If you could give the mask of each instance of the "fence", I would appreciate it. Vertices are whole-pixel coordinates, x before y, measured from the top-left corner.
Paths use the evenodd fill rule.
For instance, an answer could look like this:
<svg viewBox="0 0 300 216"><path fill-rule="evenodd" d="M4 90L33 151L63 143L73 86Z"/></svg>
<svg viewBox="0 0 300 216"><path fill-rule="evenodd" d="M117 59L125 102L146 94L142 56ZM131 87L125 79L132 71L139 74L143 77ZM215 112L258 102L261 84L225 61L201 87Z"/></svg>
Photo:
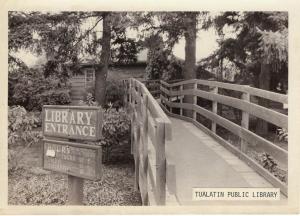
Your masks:
<svg viewBox="0 0 300 216"><path fill-rule="evenodd" d="M143 85L144 83L146 87L153 97L157 99L158 98L159 98L161 93L160 88L160 80L158 79L154 80L146 80L142 81ZM184 79L179 79L170 81L168 82L171 83L182 81Z"/></svg>
<svg viewBox="0 0 300 216"><path fill-rule="evenodd" d="M124 84L126 91L125 102L131 115L131 146L131 150L134 157L135 165L135 187L140 190L143 205L164 205L166 202L167 185L166 184L166 174L167 166L172 166L166 163L165 147L167 140L171 140L171 123L167 116L145 86L139 81L135 79L124 80Z"/></svg>
<svg viewBox="0 0 300 216"><path fill-rule="evenodd" d="M276 187L279 187L284 194L287 195L287 184L282 182L266 169L258 162L247 154L248 148L254 145L259 146L263 146L282 158L287 161L288 152L284 149L250 130L249 129L249 119L255 117L263 120L282 128L288 128L288 119L287 115L281 113L254 103L253 102L257 97L266 100L274 101L281 104L288 104L288 99L287 95L280 94L246 86L224 83L213 81L201 80L193 79L170 84L161 80L161 103L164 110L171 116L189 121L201 129L215 138L228 149L250 165L254 169ZM240 124L221 116L219 107L224 106L231 107L242 111ZM241 141L240 148L234 146L225 139L217 134L217 127L221 126L240 138ZM201 101L205 100L210 101L211 105L210 110L201 106ZM234 97L224 94L224 91L229 91L233 93ZM211 123L205 125L200 123L201 119Z"/></svg>

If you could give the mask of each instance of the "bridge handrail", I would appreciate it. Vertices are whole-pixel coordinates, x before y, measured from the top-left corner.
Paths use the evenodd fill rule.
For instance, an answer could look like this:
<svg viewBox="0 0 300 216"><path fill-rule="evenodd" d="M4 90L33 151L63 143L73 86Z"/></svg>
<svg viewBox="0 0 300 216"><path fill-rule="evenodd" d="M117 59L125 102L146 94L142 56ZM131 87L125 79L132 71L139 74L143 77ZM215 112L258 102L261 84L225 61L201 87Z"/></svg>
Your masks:
<svg viewBox="0 0 300 216"><path fill-rule="evenodd" d="M256 96L281 103L288 103L288 96L255 88L249 86L232 84L205 80L192 79L170 84L164 81L161 81L161 103L163 108L169 115L189 121L193 123L197 126L217 139L220 143L239 156L275 186L280 187L283 193L287 195L287 185L276 178L275 176L265 169L258 163L246 154L248 146L248 143L253 144L265 145L272 149L279 154L286 160L288 153L286 150L249 130L249 114L278 126L286 128L288 127L288 116L283 114L251 102L250 99L251 96ZM235 123L217 114L218 104L223 104L241 110L242 114L241 125ZM241 150L233 146L216 133L216 126L219 125L225 128L242 139ZM231 97L217 93L219 89L225 89L240 92L241 94L241 98ZM212 101L212 111L208 110L198 105L197 102L198 97ZM211 128L208 128L201 124L197 119L198 114L203 116L211 121ZM183 97L188 95L193 98L193 103L188 103L184 102ZM189 117L183 115L183 110L192 110L193 114ZM206 86L209 91L205 91L198 88L199 85ZM173 108L179 108L179 114L173 113ZM173 100L171 100L176 98L177 102Z"/></svg>
<svg viewBox="0 0 300 216"><path fill-rule="evenodd" d="M169 119L158 103L153 97L143 83L133 78L131 78L123 81L126 90L125 103L129 109L131 115L132 129L132 139L131 147L135 162L135 182L136 188L140 189L143 204L147 204L151 198L152 203L150 204L164 205L166 201L166 170L167 168L165 150L165 145L167 140L171 140L172 136L172 132L171 123Z"/></svg>
<svg viewBox="0 0 300 216"><path fill-rule="evenodd" d="M281 103L288 103L288 96L283 94L268 91L256 88L246 85L241 85L228 83L213 81L208 80L190 79L191 80L186 80L170 84L166 82L161 80L161 84L162 84L168 87L174 87L186 84L193 84L195 83L209 86L213 87L217 87L231 90L238 91L244 93L249 93L249 94L267 99Z"/></svg>

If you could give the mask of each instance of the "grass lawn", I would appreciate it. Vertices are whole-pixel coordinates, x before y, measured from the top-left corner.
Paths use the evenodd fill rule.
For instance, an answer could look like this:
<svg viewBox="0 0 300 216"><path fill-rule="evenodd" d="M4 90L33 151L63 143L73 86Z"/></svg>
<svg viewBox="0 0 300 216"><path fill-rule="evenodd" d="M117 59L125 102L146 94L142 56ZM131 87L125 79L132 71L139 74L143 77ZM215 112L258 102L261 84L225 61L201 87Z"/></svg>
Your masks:
<svg viewBox="0 0 300 216"><path fill-rule="evenodd" d="M64 205L67 200L67 175L49 171L43 170L41 166L42 147L41 142L25 150L22 155L22 159L18 160L19 164L19 168L9 173L8 178L8 205ZM140 194L134 190L134 169L133 160L129 159L116 162L103 166L103 178L98 181L94 181L84 180L84 205L128 205L130 206L141 205ZM20 152L24 147L15 147L13 150Z"/></svg>

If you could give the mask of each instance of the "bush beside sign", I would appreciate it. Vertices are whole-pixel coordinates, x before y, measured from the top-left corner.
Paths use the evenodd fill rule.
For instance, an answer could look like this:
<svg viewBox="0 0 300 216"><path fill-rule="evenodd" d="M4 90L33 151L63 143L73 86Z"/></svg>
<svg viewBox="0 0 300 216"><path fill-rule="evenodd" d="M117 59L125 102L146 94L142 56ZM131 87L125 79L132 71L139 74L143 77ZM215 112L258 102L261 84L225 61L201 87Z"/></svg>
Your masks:
<svg viewBox="0 0 300 216"><path fill-rule="evenodd" d="M63 138L85 140L94 141L98 141L102 136L103 113L101 108L95 107L71 106L60 106L44 105L43 108L43 132L44 136L53 137L58 137Z"/></svg>
<svg viewBox="0 0 300 216"><path fill-rule="evenodd" d="M102 158L101 146L90 145L70 142L44 139L43 148L43 165L44 169L59 172L78 177L91 180L97 180L101 178L102 172Z"/></svg>

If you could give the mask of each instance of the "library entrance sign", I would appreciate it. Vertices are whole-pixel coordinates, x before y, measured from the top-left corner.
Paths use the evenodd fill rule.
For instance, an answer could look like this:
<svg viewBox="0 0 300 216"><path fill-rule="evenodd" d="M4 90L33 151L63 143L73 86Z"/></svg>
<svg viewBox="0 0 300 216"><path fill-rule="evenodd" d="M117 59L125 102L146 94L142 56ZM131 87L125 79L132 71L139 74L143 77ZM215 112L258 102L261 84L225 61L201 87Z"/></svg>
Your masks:
<svg viewBox="0 0 300 216"><path fill-rule="evenodd" d="M67 106L45 105L43 108L43 125L43 134L45 137L43 141L43 168L49 170L67 174L68 176L68 204L75 205L81 205L83 198L83 179L98 180L102 177L102 153L101 146L93 145L84 143L83 141L99 141L102 136L103 116L103 110L99 107L73 106Z"/></svg>
<svg viewBox="0 0 300 216"><path fill-rule="evenodd" d="M100 108L96 107L70 106L59 106L45 105L43 108L43 132L44 136L51 137L56 137L63 138L84 140L95 141L99 140L102 136L101 131L103 120L103 113Z"/></svg>

